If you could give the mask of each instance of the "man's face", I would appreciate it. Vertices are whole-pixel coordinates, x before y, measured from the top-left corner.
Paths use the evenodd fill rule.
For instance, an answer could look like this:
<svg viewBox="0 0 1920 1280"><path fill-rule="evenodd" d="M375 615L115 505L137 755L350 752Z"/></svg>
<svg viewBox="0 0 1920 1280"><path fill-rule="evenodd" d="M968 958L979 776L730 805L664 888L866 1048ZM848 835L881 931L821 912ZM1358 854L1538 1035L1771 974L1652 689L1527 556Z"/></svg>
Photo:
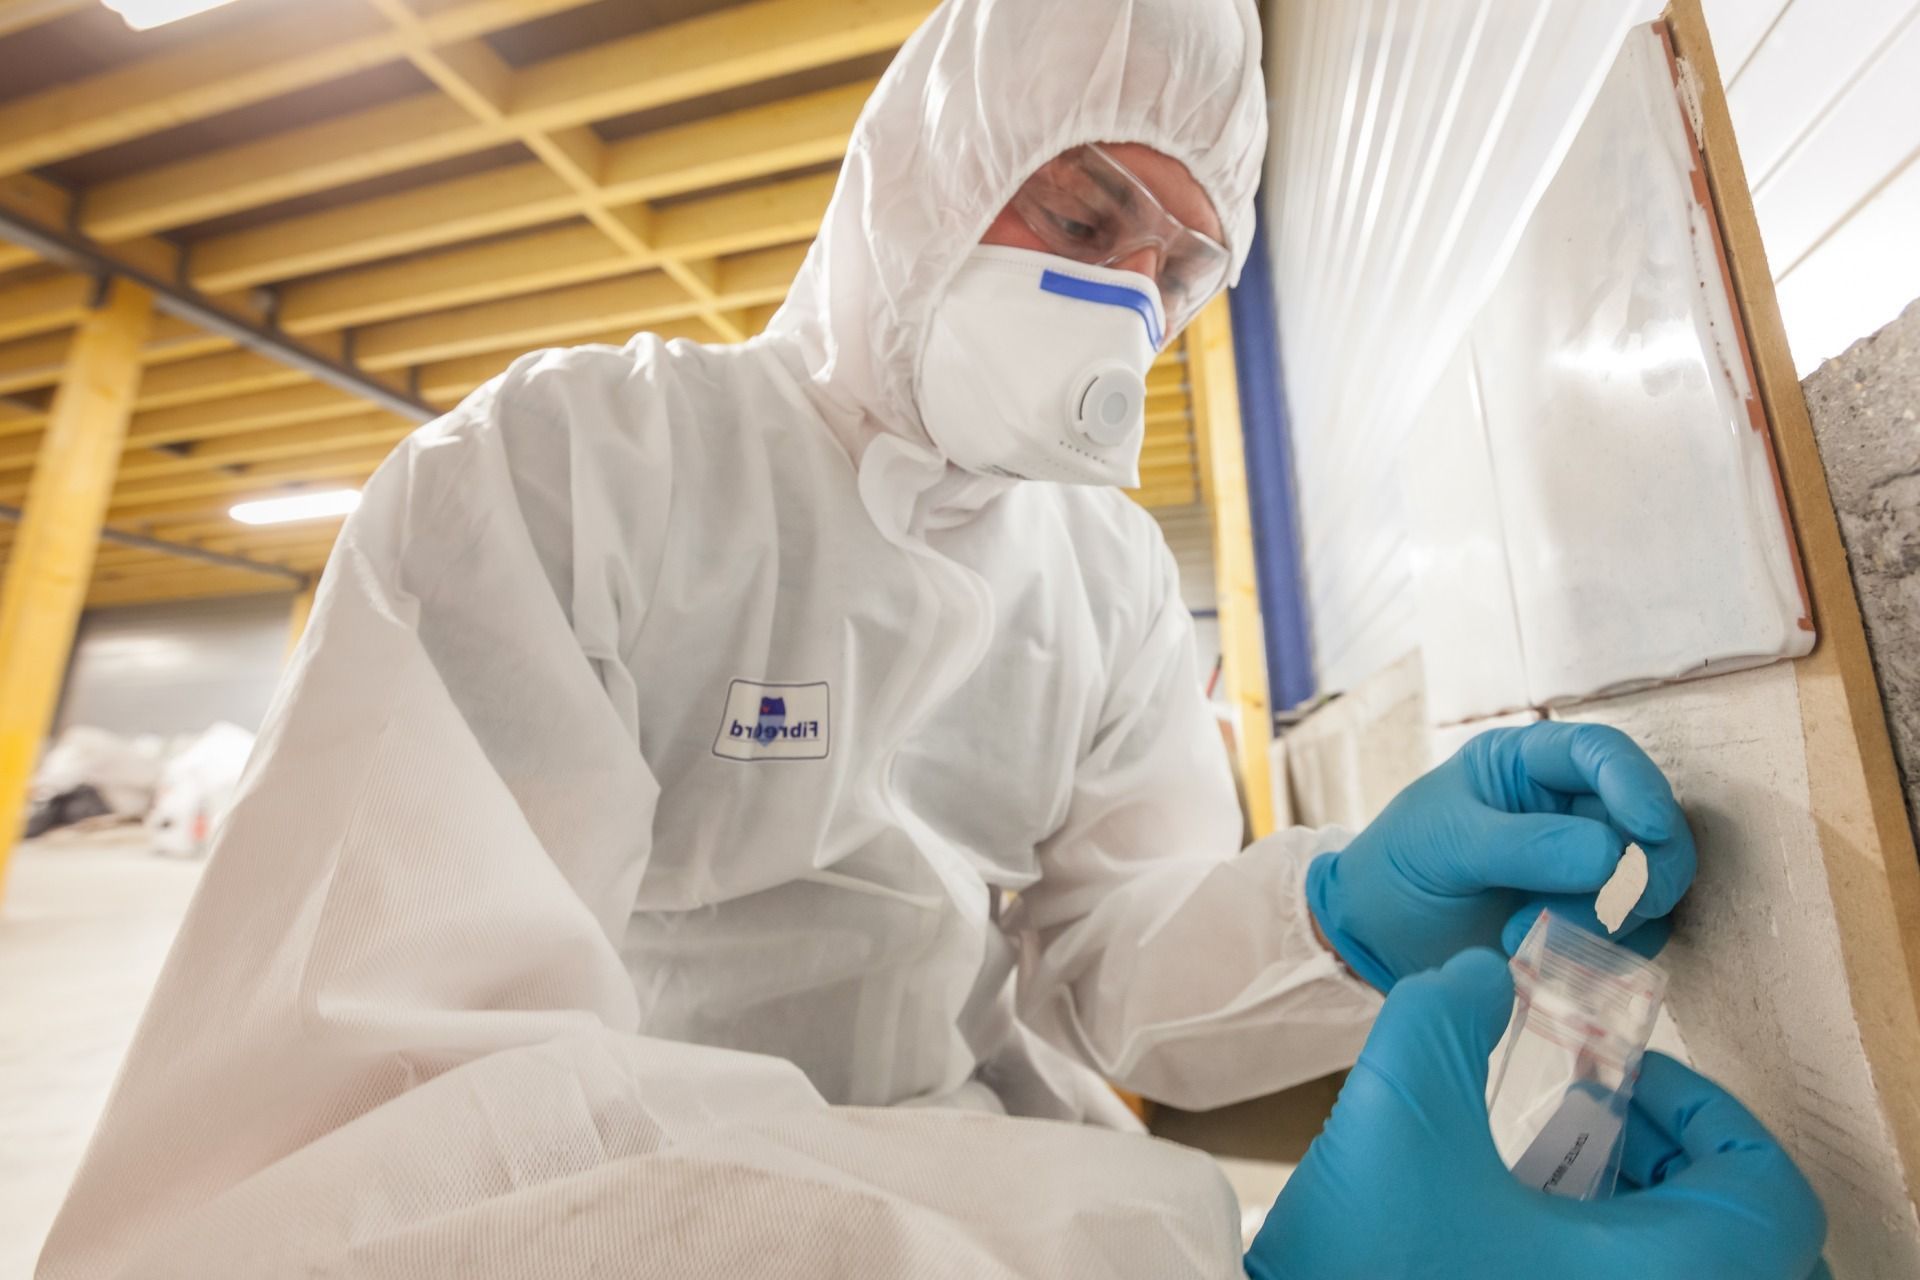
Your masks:
<svg viewBox="0 0 1920 1280"><path fill-rule="evenodd" d="M1182 163L1141 143L1105 143L1102 148L1143 182L1162 206L1188 227L1218 242L1224 239L1222 226L1207 194ZM1021 219L1010 205L1002 210L981 238L981 243L1047 251L1048 247ZM1148 249L1141 249L1146 257L1133 256L1112 265L1151 276L1157 274L1157 260Z"/></svg>
<svg viewBox="0 0 1920 1280"><path fill-rule="evenodd" d="M1193 316L1192 312L1225 282L1227 262L1219 218L1207 193L1179 160L1136 142L1111 142L1095 148L1078 148L1040 168L1020 189L981 238L981 244L1039 251L1136 273L1159 282L1171 333ZM1167 214L1180 225L1168 228ZM1205 243L1186 232L1199 232Z"/></svg>

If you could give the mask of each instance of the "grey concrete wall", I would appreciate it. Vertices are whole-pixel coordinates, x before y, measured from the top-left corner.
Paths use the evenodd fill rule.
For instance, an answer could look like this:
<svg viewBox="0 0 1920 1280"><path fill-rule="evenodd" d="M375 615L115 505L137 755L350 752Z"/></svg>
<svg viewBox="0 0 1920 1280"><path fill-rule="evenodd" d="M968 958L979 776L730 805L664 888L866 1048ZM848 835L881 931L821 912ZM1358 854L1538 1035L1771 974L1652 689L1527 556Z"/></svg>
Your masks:
<svg viewBox="0 0 1920 1280"><path fill-rule="evenodd" d="M1840 523L1907 794L1909 814L1920 839L1920 301L1895 322L1816 371L1803 385Z"/></svg>
<svg viewBox="0 0 1920 1280"><path fill-rule="evenodd" d="M66 679L55 732L82 723L131 736L197 734L216 721L227 720L257 731L275 690L284 662L290 617L290 596L273 595L120 607L89 611L83 617Z"/></svg>

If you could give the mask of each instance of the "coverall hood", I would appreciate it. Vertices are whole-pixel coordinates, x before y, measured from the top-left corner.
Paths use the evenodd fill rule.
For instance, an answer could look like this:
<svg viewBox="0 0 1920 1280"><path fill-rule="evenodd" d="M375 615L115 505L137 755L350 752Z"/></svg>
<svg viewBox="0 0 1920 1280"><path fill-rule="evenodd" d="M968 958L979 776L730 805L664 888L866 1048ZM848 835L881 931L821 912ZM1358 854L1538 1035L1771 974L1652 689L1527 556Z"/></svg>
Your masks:
<svg viewBox="0 0 1920 1280"><path fill-rule="evenodd" d="M1028 176L1060 152L1088 142L1143 143L1183 163L1206 192L1220 217L1236 280L1250 244L1266 131L1259 21L1249 0L946 0L904 46L861 113L823 226L769 332L793 346L836 434L857 458L875 434L889 433L931 448L914 396L916 366L932 310L990 223Z"/></svg>

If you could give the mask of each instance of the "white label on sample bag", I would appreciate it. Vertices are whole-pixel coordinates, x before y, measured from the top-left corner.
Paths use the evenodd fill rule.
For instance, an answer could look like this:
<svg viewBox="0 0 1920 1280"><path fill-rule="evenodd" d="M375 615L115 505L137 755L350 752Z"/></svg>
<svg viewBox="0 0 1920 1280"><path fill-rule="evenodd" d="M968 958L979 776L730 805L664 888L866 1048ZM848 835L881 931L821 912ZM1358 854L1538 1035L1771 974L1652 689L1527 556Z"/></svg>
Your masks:
<svg viewBox="0 0 1920 1280"><path fill-rule="evenodd" d="M774 684L735 680L730 683L725 708L713 750L718 757L742 761L821 759L829 755L829 688L825 682L806 684Z"/></svg>
<svg viewBox="0 0 1920 1280"><path fill-rule="evenodd" d="M1587 1087L1577 1085L1568 1090L1561 1105L1513 1167L1513 1174L1524 1183L1557 1196L1584 1200L1607 1194L1612 1188L1602 1184L1621 1130L1621 1118L1608 1104L1608 1098Z"/></svg>

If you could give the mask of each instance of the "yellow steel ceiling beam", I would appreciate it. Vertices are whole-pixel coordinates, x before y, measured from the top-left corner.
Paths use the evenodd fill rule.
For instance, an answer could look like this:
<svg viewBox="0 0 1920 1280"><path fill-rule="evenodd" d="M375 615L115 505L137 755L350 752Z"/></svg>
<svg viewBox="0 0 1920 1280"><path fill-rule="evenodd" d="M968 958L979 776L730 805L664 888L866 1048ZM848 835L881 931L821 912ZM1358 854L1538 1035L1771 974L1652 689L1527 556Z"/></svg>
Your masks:
<svg viewBox="0 0 1920 1280"><path fill-rule="evenodd" d="M180 575L149 575L90 587L86 599L87 609L124 605L247 595L287 594L294 590L296 584L281 578L234 569L209 568L184 572Z"/></svg>
<svg viewBox="0 0 1920 1280"><path fill-rule="evenodd" d="M656 235L663 252L685 257L720 256L771 245L810 239L816 234L837 180L837 174L823 174L763 184L723 196L688 202L657 213L654 218Z"/></svg>
<svg viewBox="0 0 1920 1280"><path fill-rule="evenodd" d="M125 456L130 465L137 458L166 459L170 454L145 452L157 446L263 432L272 428L367 415L368 401L321 384L309 383L204 403L187 404L135 413L127 432ZM37 433L24 433L0 440L0 473L31 466L38 446Z"/></svg>
<svg viewBox="0 0 1920 1280"><path fill-rule="evenodd" d="M678 285L657 271L477 305L453 312L387 322L357 331L355 350L360 363L371 369L386 370L519 346L525 349L571 341L606 328L642 329L660 322L682 320L699 310ZM744 308L784 297L797 256L792 250L776 249L723 261L719 276L721 306Z"/></svg>
<svg viewBox="0 0 1920 1280"><path fill-rule="evenodd" d="M73 327L86 317L86 308L98 285L94 277L83 274L60 274L36 280L0 281L0 345L0 352L26 348L26 338L42 338ZM147 366L233 346L231 338L220 338L177 317L157 314L145 344L140 347L140 363Z"/></svg>
<svg viewBox="0 0 1920 1280"><path fill-rule="evenodd" d="M285 13L268 13L220 38L200 41L0 106L0 173L16 173L253 104L394 60L422 41L449 44L583 4L587 0L472 0L442 7L422 21L420 31L399 32L359 5L303 5L291 20Z"/></svg>
<svg viewBox="0 0 1920 1280"><path fill-rule="evenodd" d="M67 334L45 335L0 344L0 393L35 390L56 385L63 367L65 346L71 340ZM173 316L155 315L151 328L151 336L140 352L140 361L148 367L233 349L233 341L209 333ZM45 425L46 413L0 409L0 436Z"/></svg>
<svg viewBox="0 0 1920 1280"><path fill-rule="evenodd" d="M246 558L260 564L273 563L275 555L323 555L331 549L340 528L338 521L303 522L297 525L254 528L237 523L229 518L206 522L202 534L193 538L168 536L166 548L129 546L103 539L95 556L96 573L110 566L123 569L138 563L167 568L205 564L191 555L196 550ZM0 542L0 569L11 545Z"/></svg>
<svg viewBox="0 0 1920 1280"><path fill-rule="evenodd" d="M482 41L474 40L440 50L422 42L408 49L408 57L418 69L473 116L521 142L581 198L583 215L634 265L658 265L689 293L702 317L725 337L736 340L743 337L713 305L713 289L703 275L672 256L654 254L644 212L611 209L598 181L605 145L585 123L550 130L510 116L507 109L515 72ZM423 27L419 16L404 0L366 0L400 30L418 35Z"/></svg>
<svg viewBox="0 0 1920 1280"><path fill-rule="evenodd" d="M81 227L92 238L110 243L437 162L504 142L496 129L472 118L460 105L435 91L152 168L99 184L84 194Z"/></svg>
<svg viewBox="0 0 1920 1280"><path fill-rule="evenodd" d="M478 305L455 311L388 322L361 329L356 345L362 359L379 368L388 369L518 345L527 348L565 342L585 332L622 325L639 328L655 318L680 319L691 313L684 292L660 272L647 272Z"/></svg>
<svg viewBox="0 0 1920 1280"><path fill-rule="evenodd" d="M502 167L313 213L286 218L196 242L189 270L198 287L218 291L286 280L556 221L578 211L578 196L543 164L529 163Z"/></svg>
<svg viewBox="0 0 1920 1280"><path fill-rule="evenodd" d="M114 524L162 535L159 526L194 524L220 520L231 506L243 501L281 496L304 488L319 487L317 481L327 481L326 487L355 487L373 472L381 458L375 458L357 466L345 463L334 466L310 466L301 476L302 484L289 487L290 483L266 478L256 481L257 488L237 490L229 494L202 495L142 502L137 506L114 511L112 517Z"/></svg>
<svg viewBox="0 0 1920 1280"><path fill-rule="evenodd" d="M14 466L31 466L33 462L33 455L40 445L40 432L18 432L0 439L0 470ZM27 461L21 461L21 449L27 450Z"/></svg>
<svg viewBox="0 0 1920 1280"><path fill-rule="evenodd" d="M312 450L304 456L285 456L269 461L131 476L117 474L109 510L112 520L119 521L124 510L175 499L244 492L280 484L300 484L312 479L326 479L346 474L362 464L370 471L405 433L388 431L372 434L370 446L362 436L350 447ZM0 487L0 503L16 504L26 492L26 481L10 476Z"/></svg>
<svg viewBox="0 0 1920 1280"><path fill-rule="evenodd" d="M0 345L0 395L55 385L59 382L70 340L69 334L54 334L35 337ZM26 414L12 420L14 424L24 424ZM34 429L22 425L19 429Z"/></svg>
<svg viewBox="0 0 1920 1280"><path fill-rule="evenodd" d="M527 233L509 239L449 249L284 286L281 322L300 332L323 332L368 324L632 273L636 264L609 244L603 232L583 222Z"/></svg>
<svg viewBox="0 0 1920 1280"><path fill-rule="evenodd" d="M128 430L128 446L145 448L184 441L197 441L358 415L367 411L368 401L324 384L309 382L203 402L136 412Z"/></svg>
<svg viewBox="0 0 1920 1280"><path fill-rule="evenodd" d="M297 525L248 529L236 534L204 536L195 545L224 554L254 556L270 556L278 553L301 555L316 551L322 554L328 552L337 539L340 526L330 523L327 527L316 530L304 523ZM240 528L229 521L229 528Z"/></svg>
<svg viewBox="0 0 1920 1280"><path fill-rule="evenodd" d="M391 59L394 51L384 25L357 5L307 6L295 22L272 14L218 39L203 41L35 93L0 108L0 173L14 173L103 148L328 80Z"/></svg>
<svg viewBox="0 0 1920 1280"><path fill-rule="evenodd" d="M297 581L284 574L269 572L276 568L301 573L312 571L324 564L326 551L309 547L276 553L270 556L255 559L254 563L270 571L265 573L239 566L222 566L200 563L187 556L163 560L159 563L123 562L102 566L91 579L90 587L102 587L124 583L190 579L197 576L238 572L266 578L279 584L282 590L297 586Z"/></svg>
<svg viewBox="0 0 1920 1280"><path fill-rule="evenodd" d="M204 402L209 400L307 384L312 380L303 372L253 352L237 351L167 365L152 370L143 381L137 406L143 411Z"/></svg>
<svg viewBox="0 0 1920 1280"><path fill-rule="evenodd" d="M109 509L112 519L119 520L124 512L181 499L248 494L268 487L370 473L391 451L391 442L372 446L360 446L303 457L249 465L237 474L206 472L116 483Z"/></svg>
<svg viewBox="0 0 1920 1280"><path fill-rule="evenodd" d="M268 538L295 526L243 526L223 513L210 517L157 518L149 522L146 530L151 536L169 541L198 544L202 541L233 536L242 538L261 537ZM345 521L342 516L300 522L298 529L315 531L330 530L335 537ZM223 549L208 542L209 549Z"/></svg>
<svg viewBox="0 0 1920 1280"><path fill-rule="evenodd" d="M123 576L130 570L163 571L177 566L178 560L157 551L118 547L108 544L100 547L95 557L94 572L91 581L97 582L110 575Z"/></svg>
<svg viewBox="0 0 1920 1280"><path fill-rule="evenodd" d="M185 445L180 453L152 450L123 458L118 479L123 482L228 467L251 468L254 464L298 458L355 446L379 444L393 446L418 425L388 411L376 410L332 421L276 428Z"/></svg>
<svg viewBox="0 0 1920 1280"><path fill-rule="evenodd" d="M0 472L14 471L32 467L38 456L43 432L34 432L0 440Z"/></svg>
<svg viewBox="0 0 1920 1280"><path fill-rule="evenodd" d="M765 330L775 314L780 310L783 301L770 303L747 309L747 326L751 332L757 335Z"/></svg>
<svg viewBox="0 0 1920 1280"><path fill-rule="evenodd" d="M598 180L609 201L633 203L702 190L834 161L843 156L853 125L877 81L863 80L750 108L745 108L607 144Z"/></svg>
<svg viewBox="0 0 1920 1280"><path fill-rule="evenodd" d="M555 128L618 116L892 49L902 44L935 6L928 0L756 0L623 39L605 42L522 69L514 75L512 113L536 128Z"/></svg>
<svg viewBox="0 0 1920 1280"><path fill-rule="evenodd" d="M80 325L67 372L56 397L42 457L27 494L12 565L0 590L0 881L24 813L27 786L52 719L81 609L140 370L138 355L152 317L152 295L123 281L109 288L103 306Z"/></svg>
<svg viewBox="0 0 1920 1280"><path fill-rule="evenodd" d="M74 12L94 7L96 0L0 0L0 37L44 23Z"/></svg>
<svg viewBox="0 0 1920 1280"><path fill-rule="evenodd" d="M531 232L502 241L448 250L288 286L282 292L280 322L290 333L312 334L630 273L638 264L591 227L576 225ZM808 177L695 201L658 216L654 221L655 250L686 260L697 260L809 239L817 230L831 192L832 178Z"/></svg>
<svg viewBox="0 0 1920 1280"><path fill-rule="evenodd" d="M140 353L149 373L140 385L140 405L147 409L228 395L275 386L289 386L310 380L304 373L248 351L229 351L223 355L195 355L190 359L157 364L153 343ZM67 360L67 336L60 334L51 338L33 338L0 347L0 393L38 390L60 383L60 373ZM38 430L47 424L45 413L20 413L0 421L0 437ZM181 348L193 352L206 346Z"/></svg>
<svg viewBox="0 0 1920 1280"><path fill-rule="evenodd" d="M753 81L827 65L896 46L933 7L929 0L757 0L512 71L506 114L497 123L479 119L438 90L103 183L87 193L80 225L96 239L114 241L379 176L515 140L514 130L560 130L709 94Z"/></svg>
<svg viewBox="0 0 1920 1280"><path fill-rule="evenodd" d="M100 272L126 275L169 299L169 305L194 318L199 324L272 351L276 360L305 370L304 375L345 383L358 393L387 404L415 409L402 386L354 367L346 357L344 338L334 335L303 339L290 336L264 322L269 299L247 295L211 296L175 283L183 278L185 251L179 246L149 236L111 247L76 239L66 226L73 202L68 193L33 175L20 175L0 182L0 207L16 227L28 233L29 241L56 255L81 254Z"/></svg>
<svg viewBox="0 0 1920 1280"><path fill-rule="evenodd" d="M0 291L0 342L73 328L86 316L97 285L95 281L83 276L64 274L38 280L7 283Z"/></svg>
<svg viewBox="0 0 1920 1280"><path fill-rule="evenodd" d="M233 340L201 328L188 321L172 315L156 315L149 340L142 350L141 359L143 364L150 366L232 350L236 345Z"/></svg>

